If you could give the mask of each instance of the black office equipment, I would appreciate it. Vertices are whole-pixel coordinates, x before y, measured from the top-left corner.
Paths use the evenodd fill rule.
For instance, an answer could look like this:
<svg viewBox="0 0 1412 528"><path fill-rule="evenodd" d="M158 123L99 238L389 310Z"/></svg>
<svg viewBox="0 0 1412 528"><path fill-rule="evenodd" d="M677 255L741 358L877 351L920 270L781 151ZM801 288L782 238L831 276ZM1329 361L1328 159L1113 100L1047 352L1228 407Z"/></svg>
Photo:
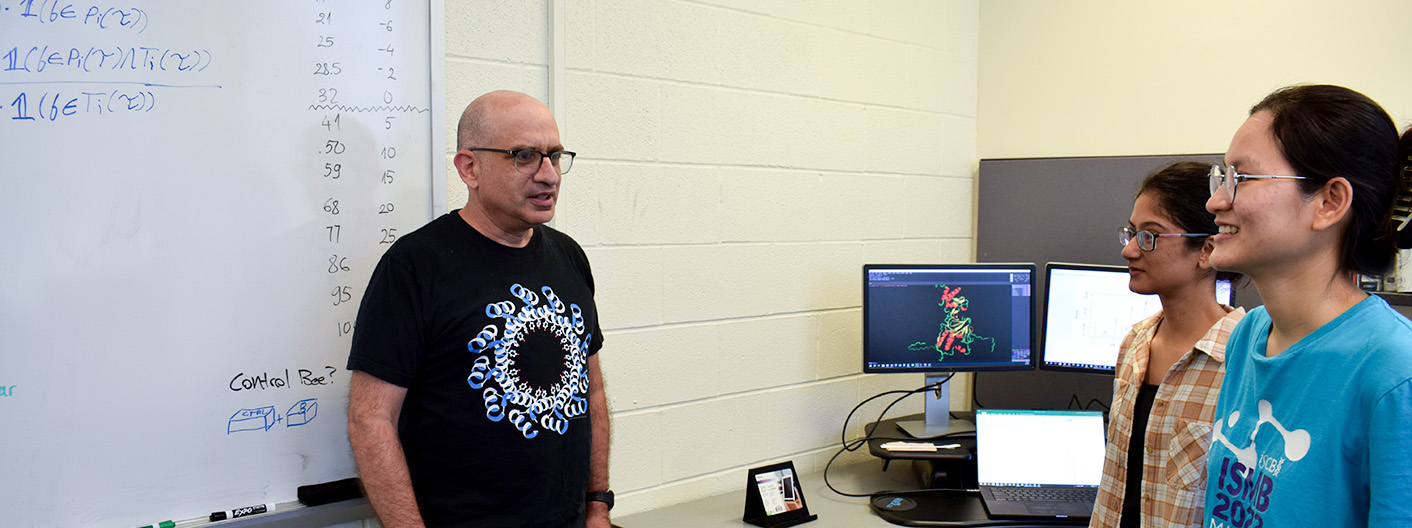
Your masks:
<svg viewBox="0 0 1412 528"><path fill-rule="evenodd" d="M971 264L910 265L866 264L863 269L863 371L870 373L927 372L927 385L939 383L945 373L1032 369L1034 344L1033 321L1034 308L1032 288L1036 267L1029 264ZM970 424L949 425L949 388L941 386L928 398L925 423L905 423L900 426L914 437L929 438L960 429L969 430Z"/></svg>
<svg viewBox="0 0 1412 528"><path fill-rule="evenodd" d="M1101 478L1106 444L1104 418L1098 411L991 410L976 410L978 479L984 505L992 518L1083 519L1089 518Z"/></svg>
<svg viewBox="0 0 1412 528"><path fill-rule="evenodd" d="M1045 265L1043 327L1039 369L1099 373L1109 375L1114 373L1121 343L1134 324L1154 314L1161 309L1161 301L1154 295L1142 295L1129 290L1129 275L1126 266L1118 266L1051 262ZM1229 280L1217 280L1216 299L1223 304L1231 304L1232 286Z"/></svg>
<svg viewBox="0 0 1412 528"><path fill-rule="evenodd" d="M963 490L940 489L923 491L910 491L895 493L883 493L870 497L869 507L881 518L891 523L906 526L938 526L951 527L974 526L993 526L977 495L973 492Z"/></svg>
<svg viewBox="0 0 1412 528"><path fill-rule="evenodd" d="M360 479L355 477L324 483L299 486L296 491L297 499L306 506L315 506L359 498L364 495Z"/></svg>
<svg viewBox="0 0 1412 528"><path fill-rule="evenodd" d="M771 465L750 469L747 476L745 505L742 520L753 525L769 528L782 528L806 523L818 519L817 515L810 513L795 470L791 460Z"/></svg>
<svg viewBox="0 0 1412 528"><path fill-rule="evenodd" d="M1059 519L1030 519L1024 520L992 519L983 507L979 494L972 490L936 489L882 493L872 496L869 502L870 509L881 518L891 523L904 526L965 528L980 527L1037 528L1059 526L1087 526L1087 520Z"/></svg>

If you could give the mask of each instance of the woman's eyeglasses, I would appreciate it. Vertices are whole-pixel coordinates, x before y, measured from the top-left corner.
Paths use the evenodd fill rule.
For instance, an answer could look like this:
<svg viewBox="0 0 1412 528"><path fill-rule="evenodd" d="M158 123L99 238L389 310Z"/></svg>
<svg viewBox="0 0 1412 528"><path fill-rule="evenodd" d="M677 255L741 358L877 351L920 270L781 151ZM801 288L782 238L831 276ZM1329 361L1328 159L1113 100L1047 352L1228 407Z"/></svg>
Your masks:
<svg viewBox="0 0 1412 528"><path fill-rule="evenodd" d="M1124 226L1119 228L1118 232L1120 244L1125 248L1134 239L1137 241L1139 249L1143 251L1154 251L1157 238L1174 237L1208 237L1215 234L1209 233L1159 233L1149 230L1137 230L1128 226Z"/></svg>
<svg viewBox="0 0 1412 528"><path fill-rule="evenodd" d="M1213 197L1221 187L1225 187L1227 203L1233 204L1236 196L1236 190L1240 182L1250 179L1306 179L1308 177L1283 175L1261 175L1239 174L1233 165L1227 165L1213 164L1210 173L1210 181L1209 185L1210 191Z"/></svg>

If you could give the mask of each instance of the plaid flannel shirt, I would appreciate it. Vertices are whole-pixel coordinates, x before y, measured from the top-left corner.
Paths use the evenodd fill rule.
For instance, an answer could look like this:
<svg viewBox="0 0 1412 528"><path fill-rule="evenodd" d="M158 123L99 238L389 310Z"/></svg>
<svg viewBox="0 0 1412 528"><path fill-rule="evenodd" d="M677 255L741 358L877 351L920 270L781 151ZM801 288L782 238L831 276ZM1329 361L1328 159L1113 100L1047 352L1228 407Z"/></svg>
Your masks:
<svg viewBox="0 0 1412 528"><path fill-rule="evenodd" d="M1211 439L1211 426L1224 373L1225 345L1232 330L1245 313L1244 309L1226 307L1227 315L1217 322L1166 374L1159 388L1149 416L1144 444L1141 515L1143 528L1200 527L1204 511L1207 456ZM1160 312L1134 325L1121 346L1115 375L1113 400L1109 415L1108 440L1102 478L1090 527L1118 527L1123 505L1135 403L1146 375L1151 340L1164 314Z"/></svg>

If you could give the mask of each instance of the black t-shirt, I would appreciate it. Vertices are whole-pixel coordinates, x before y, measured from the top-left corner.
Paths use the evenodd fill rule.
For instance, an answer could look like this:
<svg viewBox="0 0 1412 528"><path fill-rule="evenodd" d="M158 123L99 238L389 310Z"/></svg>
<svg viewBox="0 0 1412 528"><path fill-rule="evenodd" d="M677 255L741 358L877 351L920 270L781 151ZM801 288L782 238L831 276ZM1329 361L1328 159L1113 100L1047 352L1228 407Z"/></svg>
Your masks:
<svg viewBox="0 0 1412 528"><path fill-rule="evenodd" d="M581 516L588 479L591 430L589 417L587 359L601 348L602 339L593 298L594 286L586 254L570 237L545 226L536 227L526 248L506 247L481 235L454 211L399 239L381 258L359 308L348 367L408 389L400 417L399 433L422 515L431 526L568 526Z"/></svg>
<svg viewBox="0 0 1412 528"><path fill-rule="evenodd" d="M1159 386L1145 383L1141 387L1134 406L1129 448L1125 493L1120 519L1120 528L1139 528L1141 516L1142 496L1141 492L1144 460L1146 429Z"/></svg>

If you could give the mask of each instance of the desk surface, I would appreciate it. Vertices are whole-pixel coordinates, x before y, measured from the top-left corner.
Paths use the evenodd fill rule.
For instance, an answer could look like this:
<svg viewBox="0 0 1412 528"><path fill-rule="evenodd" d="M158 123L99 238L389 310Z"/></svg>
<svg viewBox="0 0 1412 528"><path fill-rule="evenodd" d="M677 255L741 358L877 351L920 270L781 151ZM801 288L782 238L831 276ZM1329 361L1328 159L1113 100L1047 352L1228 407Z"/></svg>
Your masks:
<svg viewBox="0 0 1412 528"><path fill-rule="evenodd" d="M624 528L655 528L666 527L681 528L752 527L742 520L745 494L744 488L745 472L741 473L742 486L739 491L701 499L652 511L614 518L614 523ZM836 494L826 486L821 472L800 475L805 501L811 513L819 516L818 520L799 526L803 528L893 526L870 511L867 497L847 497ZM882 461L869 461L831 468L829 476L833 485L842 491L853 493L870 493L878 491L914 489L917 482L905 464L895 462L887 472L882 472Z"/></svg>
<svg viewBox="0 0 1412 528"><path fill-rule="evenodd" d="M753 528L742 520L744 504L744 484L739 492L719 495L651 511L615 518L613 523L622 528L658 528L662 527L683 528ZM817 515L819 519L799 526L803 528L856 527L888 527L899 526L882 519L870 509L868 497L848 497L839 495L828 489L824 482L822 472L800 475L806 501L811 513ZM830 473L830 482L842 491L853 493L870 493L887 490L903 490L915 488L916 480L906 462L892 464L890 470L883 473L881 460L833 467ZM1026 523L1008 520L1009 528L1038 527L1054 528L1054 522ZM976 504L967 507L983 512L976 497ZM955 525L953 523L938 523L937 526ZM1007 521L991 521L993 526Z"/></svg>

